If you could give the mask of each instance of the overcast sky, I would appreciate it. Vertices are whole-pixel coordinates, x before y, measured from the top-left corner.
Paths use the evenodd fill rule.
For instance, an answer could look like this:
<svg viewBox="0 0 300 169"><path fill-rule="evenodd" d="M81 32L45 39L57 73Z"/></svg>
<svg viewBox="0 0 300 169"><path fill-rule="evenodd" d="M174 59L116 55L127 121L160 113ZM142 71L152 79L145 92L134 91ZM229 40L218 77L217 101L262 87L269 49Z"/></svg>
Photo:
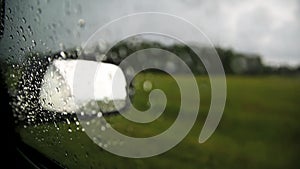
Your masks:
<svg viewBox="0 0 300 169"><path fill-rule="evenodd" d="M263 58L264 63L275 65L300 65L300 0L165 0L153 1L131 0L112 0L108 1L102 0L87 1L83 3L79 0L49 1L40 1L37 3L30 1L14 0L16 1L7 1L7 7L11 7L13 17L26 18L26 24L30 25L34 32L31 38L35 39L37 43L41 43L46 42L46 45L37 45L34 50L44 50L45 46L51 49L59 48L59 44L63 44L67 47L73 47L85 41L100 27L112 20L126 15L138 12L162 12L171 14L182 17L189 21L201 29L210 39L216 45L233 48L238 51L260 54ZM20 26L24 26L18 19L14 19L11 31L7 26L5 31L6 37L2 46L7 46L14 44L14 48L21 47L24 43L31 44L31 40L17 44L8 37L10 33L16 34L14 29L19 29ZM85 25L83 29L77 25L80 19L84 20ZM13 7L19 4L19 8Z"/></svg>
<svg viewBox="0 0 300 169"><path fill-rule="evenodd" d="M153 1L143 2L138 1L127 6L130 12L152 11L156 11L170 13L184 18L196 25L211 39L214 44L232 48L239 51L262 54L264 62L273 65L279 64L300 65L300 4L299 0L173 0L171 1L159 1L159 3ZM125 8L126 6L121 5Z"/></svg>

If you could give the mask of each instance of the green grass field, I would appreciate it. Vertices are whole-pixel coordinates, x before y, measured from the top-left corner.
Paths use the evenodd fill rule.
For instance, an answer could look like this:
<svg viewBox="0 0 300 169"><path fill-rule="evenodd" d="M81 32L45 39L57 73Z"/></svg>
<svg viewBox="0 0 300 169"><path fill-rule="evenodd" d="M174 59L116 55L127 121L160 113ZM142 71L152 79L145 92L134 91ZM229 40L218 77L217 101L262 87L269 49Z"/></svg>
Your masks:
<svg viewBox="0 0 300 169"><path fill-rule="evenodd" d="M201 169L219 168L226 169L256 168L300 169L299 157L300 153L300 77L280 77L276 76L260 77L245 77L233 76L227 78L227 100L224 114L217 130L209 140L202 144L198 144L198 138L206 117L210 102L210 86L207 77L197 77L201 99L201 106L196 123L185 139L175 147L163 154L154 157L142 159L129 159L110 154L93 143L91 139L74 124L68 125L64 123L57 124L60 130L50 124L41 125L36 127L31 126L19 129L21 137L26 143L68 168L107 168L120 169L125 168L129 169L136 168ZM167 108L161 117L148 125L133 123L120 116L114 116L106 118L113 127L129 136L144 137L152 136L160 133L173 124L180 104L178 88L171 77L159 74L145 74L137 77L136 84L137 91L133 101L136 108L144 111L147 107L147 93L142 90L142 82L146 79L152 82L154 88L159 87L167 93L168 102ZM70 127L73 132L67 132ZM192 99L190 107L194 104Z"/></svg>

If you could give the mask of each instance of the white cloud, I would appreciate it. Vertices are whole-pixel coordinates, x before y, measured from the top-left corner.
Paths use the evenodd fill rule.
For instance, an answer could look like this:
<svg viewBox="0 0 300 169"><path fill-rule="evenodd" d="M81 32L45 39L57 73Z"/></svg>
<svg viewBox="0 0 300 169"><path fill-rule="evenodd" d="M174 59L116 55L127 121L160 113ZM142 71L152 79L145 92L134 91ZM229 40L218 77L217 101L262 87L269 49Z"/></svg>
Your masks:
<svg viewBox="0 0 300 169"><path fill-rule="evenodd" d="M239 51L261 54L265 62L269 64L283 64L296 65L300 64L300 48L296 46L300 45L300 14L299 9L300 5L297 0L289 0L285 1L279 0L246 0L242 1L234 0L220 1L216 0L208 1L177 0L175 1L169 2L164 1L161 3L154 3L157 5L151 5L151 3L147 3L146 7L137 2L139 11L147 10L146 11L152 10L165 12L180 16L190 21L201 29L202 29L215 44L227 47L231 47Z"/></svg>

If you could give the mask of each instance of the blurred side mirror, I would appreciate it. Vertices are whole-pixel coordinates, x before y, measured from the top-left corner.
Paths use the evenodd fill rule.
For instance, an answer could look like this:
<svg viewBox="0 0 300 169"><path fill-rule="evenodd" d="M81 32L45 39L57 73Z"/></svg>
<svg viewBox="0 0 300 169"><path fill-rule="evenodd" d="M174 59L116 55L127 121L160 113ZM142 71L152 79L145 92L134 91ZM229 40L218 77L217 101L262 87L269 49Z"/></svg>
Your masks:
<svg viewBox="0 0 300 169"><path fill-rule="evenodd" d="M124 74L120 68L113 64L91 61L76 59L78 60L54 60L47 69L44 76L42 83L39 99L43 108L51 111L73 113L80 111L82 109L86 109L91 110L91 108L86 108L96 103L99 110L94 111L101 111L103 114L117 111L126 106L127 100L126 80ZM78 70L77 67L83 68L96 67L97 69L96 74L85 74L85 70ZM79 80L83 91L79 94L75 92L73 86ZM84 95L85 90L91 90L87 88L90 87L93 86L94 96ZM84 81L85 78L77 77L75 76L92 76L93 81ZM79 73L78 71L83 71Z"/></svg>

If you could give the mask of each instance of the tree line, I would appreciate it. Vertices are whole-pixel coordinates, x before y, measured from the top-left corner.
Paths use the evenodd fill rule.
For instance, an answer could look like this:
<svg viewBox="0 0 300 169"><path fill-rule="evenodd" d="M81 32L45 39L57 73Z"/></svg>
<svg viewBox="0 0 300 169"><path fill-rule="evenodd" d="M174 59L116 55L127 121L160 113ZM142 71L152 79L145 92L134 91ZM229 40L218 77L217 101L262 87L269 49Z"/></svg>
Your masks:
<svg viewBox="0 0 300 169"><path fill-rule="evenodd" d="M300 64L298 67L282 66L273 66L267 65L263 63L260 55L256 54L241 53L229 48L216 47L215 49L218 54L223 65L224 70L226 74L252 75L269 75L273 74L288 75L293 75L300 74ZM157 48L169 51L173 53L182 59L190 68L193 72L197 74L201 74L206 73L205 68L202 62L192 49L187 46L188 45L181 44L163 45L162 43L149 41L141 41L135 43L129 40L125 40L115 45L107 54L107 62L111 62L117 64L121 62L123 58L128 56L133 53L140 50L150 48ZM195 44L193 46L202 53L205 53L208 49L208 47L203 46Z"/></svg>

